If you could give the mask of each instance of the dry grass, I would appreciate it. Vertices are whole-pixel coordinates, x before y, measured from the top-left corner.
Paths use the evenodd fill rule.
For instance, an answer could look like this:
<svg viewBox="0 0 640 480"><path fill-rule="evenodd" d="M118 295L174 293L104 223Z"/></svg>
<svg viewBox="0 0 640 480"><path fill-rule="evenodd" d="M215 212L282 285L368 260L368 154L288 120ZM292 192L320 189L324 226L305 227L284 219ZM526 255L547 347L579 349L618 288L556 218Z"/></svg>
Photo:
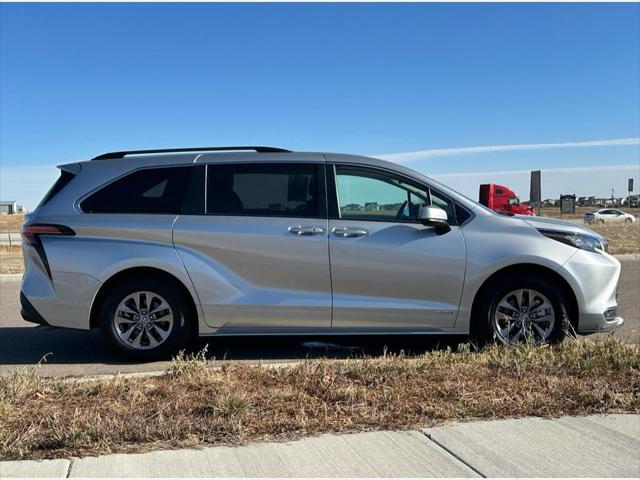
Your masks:
<svg viewBox="0 0 640 480"><path fill-rule="evenodd" d="M588 225L588 227L604 236L609 241L609 253L614 254L640 253L640 220L630 224L619 223L615 224L596 224Z"/></svg>
<svg viewBox="0 0 640 480"><path fill-rule="evenodd" d="M542 208L538 209L538 213L540 216L554 218L560 218L564 220L584 220L584 214L596 210L602 209L604 207L576 207L576 211L575 214L561 214L559 206L554 208ZM640 216L640 209L636 208L624 208L612 207L614 208L631 214L637 217Z"/></svg>
<svg viewBox="0 0 640 480"><path fill-rule="evenodd" d="M15 232L20 232L20 227L24 221L24 214L16 214L14 215L0 215L0 232L9 232L7 231Z"/></svg>
<svg viewBox="0 0 640 480"><path fill-rule="evenodd" d="M570 215L561 215L559 208L554 208L540 209L540 216L573 221L599 233L605 237L609 243L609 253L614 254L640 253L640 218L634 224L619 223L599 224L583 224L584 214L589 211L597 209L596 207L576 207L576 214ZM640 217L640 210L636 209L624 209L620 209L635 216Z"/></svg>
<svg viewBox="0 0 640 480"><path fill-rule="evenodd" d="M39 378L31 369L0 379L0 459L63 457L205 445L234 444L250 441L281 440L319 433L411 428L461 420L531 416L551 416L640 411L640 347L608 338L584 342L569 341L558 347L509 349L492 346L476 353L463 344L457 351L435 351L416 357L391 356L348 360L309 360L298 365L279 368L229 364L215 370L205 356L177 358L163 376L81 382Z"/></svg>
<svg viewBox="0 0 640 480"><path fill-rule="evenodd" d="M20 214L14 215L0 215L0 233L13 233L11 238L16 241L14 245L0 245L0 274L23 273L23 263L21 245L21 241L18 234L20 227L24 221L24 215Z"/></svg>
<svg viewBox="0 0 640 480"><path fill-rule="evenodd" d="M23 273L23 263L22 248L20 245L16 246L0 245L0 274L6 274Z"/></svg>

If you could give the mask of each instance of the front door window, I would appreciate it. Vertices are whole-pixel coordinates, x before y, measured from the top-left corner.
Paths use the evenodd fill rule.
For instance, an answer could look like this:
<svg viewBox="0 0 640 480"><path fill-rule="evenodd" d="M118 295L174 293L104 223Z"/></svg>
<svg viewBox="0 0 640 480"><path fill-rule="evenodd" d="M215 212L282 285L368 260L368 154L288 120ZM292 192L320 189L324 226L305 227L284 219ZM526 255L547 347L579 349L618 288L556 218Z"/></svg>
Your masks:
<svg viewBox="0 0 640 480"><path fill-rule="evenodd" d="M336 166L337 191L339 214L341 219L365 220L374 221L416 221L421 206L430 204L428 190L411 184L399 177L375 170L346 166Z"/></svg>

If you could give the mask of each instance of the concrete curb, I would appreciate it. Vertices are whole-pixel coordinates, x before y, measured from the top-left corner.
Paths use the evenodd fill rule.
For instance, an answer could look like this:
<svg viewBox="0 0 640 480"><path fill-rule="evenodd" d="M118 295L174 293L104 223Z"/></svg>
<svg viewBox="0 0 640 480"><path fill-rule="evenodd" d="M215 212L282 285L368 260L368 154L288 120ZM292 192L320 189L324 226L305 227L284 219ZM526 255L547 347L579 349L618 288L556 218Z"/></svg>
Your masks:
<svg viewBox="0 0 640 480"><path fill-rule="evenodd" d="M161 370L154 370L138 372L118 373L112 374L92 375L70 376L62 378L61 380L71 382L85 382L115 379L142 378L155 377L160 376L166 373L167 369ZM275 363L271 362L263 362L259 361L248 363L228 362L234 366L239 366L258 367L270 369L274 369L290 367L302 364L304 361L297 360L285 361ZM221 371L224 365L215 365L207 367L214 371Z"/></svg>
<svg viewBox="0 0 640 480"><path fill-rule="evenodd" d="M468 422L416 431L384 431L337 435L327 434L281 443L272 442L256 443L236 447L220 446L197 449L163 450L140 454L118 454L93 457L36 461L16 461L0 462L0 472L3 478L44 476L59 478L82 477L334 477L572 477L640 477L640 458L637 454L640 444L640 414L615 414L579 417L510 419Z"/></svg>

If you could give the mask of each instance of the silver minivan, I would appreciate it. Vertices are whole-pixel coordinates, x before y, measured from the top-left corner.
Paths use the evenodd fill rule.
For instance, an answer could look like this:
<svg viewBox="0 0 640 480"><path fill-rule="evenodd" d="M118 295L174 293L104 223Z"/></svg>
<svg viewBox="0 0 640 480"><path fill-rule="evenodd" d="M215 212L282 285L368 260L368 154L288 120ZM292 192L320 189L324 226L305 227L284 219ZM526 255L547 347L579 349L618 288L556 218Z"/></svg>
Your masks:
<svg viewBox="0 0 640 480"><path fill-rule="evenodd" d="M27 321L58 327L81 329L100 328L107 339L122 352L143 360L171 355L192 335L470 334L479 340L495 339L506 344L559 342L569 330L584 334L610 330L622 324L616 300L620 263L607 252L607 243L600 235L577 224L549 219L498 214L433 180L405 167L372 158L339 154L294 152L272 147L215 147L106 153L89 161L62 165L60 177L27 220L22 230L25 267L21 292L22 316Z"/></svg>

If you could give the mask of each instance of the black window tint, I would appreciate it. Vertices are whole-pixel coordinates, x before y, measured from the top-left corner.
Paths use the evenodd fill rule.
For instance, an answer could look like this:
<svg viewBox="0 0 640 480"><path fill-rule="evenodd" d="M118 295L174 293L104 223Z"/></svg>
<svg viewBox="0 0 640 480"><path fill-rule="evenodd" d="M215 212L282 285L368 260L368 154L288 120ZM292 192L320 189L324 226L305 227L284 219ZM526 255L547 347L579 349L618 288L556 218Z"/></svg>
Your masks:
<svg viewBox="0 0 640 480"><path fill-rule="evenodd" d="M455 210L458 224L461 225L468 220L471 216L471 215L467 209L461 206L457 203L455 205Z"/></svg>
<svg viewBox="0 0 640 480"><path fill-rule="evenodd" d="M109 184L83 201L80 208L86 213L179 213L183 192L187 177L192 167L172 167L143 169L134 172Z"/></svg>
<svg viewBox="0 0 640 480"><path fill-rule="evenodd" d="M304 217L319 217L320 191L318 177L318 166L311 164L266 164L245 164L207 165L207 213L225 215L281 216Z"/></svg>
<svg viewBox="0 0 640 480"><path fill-rule="evenodd" d="M205 211L205 165L197 165L193 167L188 180L187 180L182 202L181 214L190 215L202 215Z"/></svg>

